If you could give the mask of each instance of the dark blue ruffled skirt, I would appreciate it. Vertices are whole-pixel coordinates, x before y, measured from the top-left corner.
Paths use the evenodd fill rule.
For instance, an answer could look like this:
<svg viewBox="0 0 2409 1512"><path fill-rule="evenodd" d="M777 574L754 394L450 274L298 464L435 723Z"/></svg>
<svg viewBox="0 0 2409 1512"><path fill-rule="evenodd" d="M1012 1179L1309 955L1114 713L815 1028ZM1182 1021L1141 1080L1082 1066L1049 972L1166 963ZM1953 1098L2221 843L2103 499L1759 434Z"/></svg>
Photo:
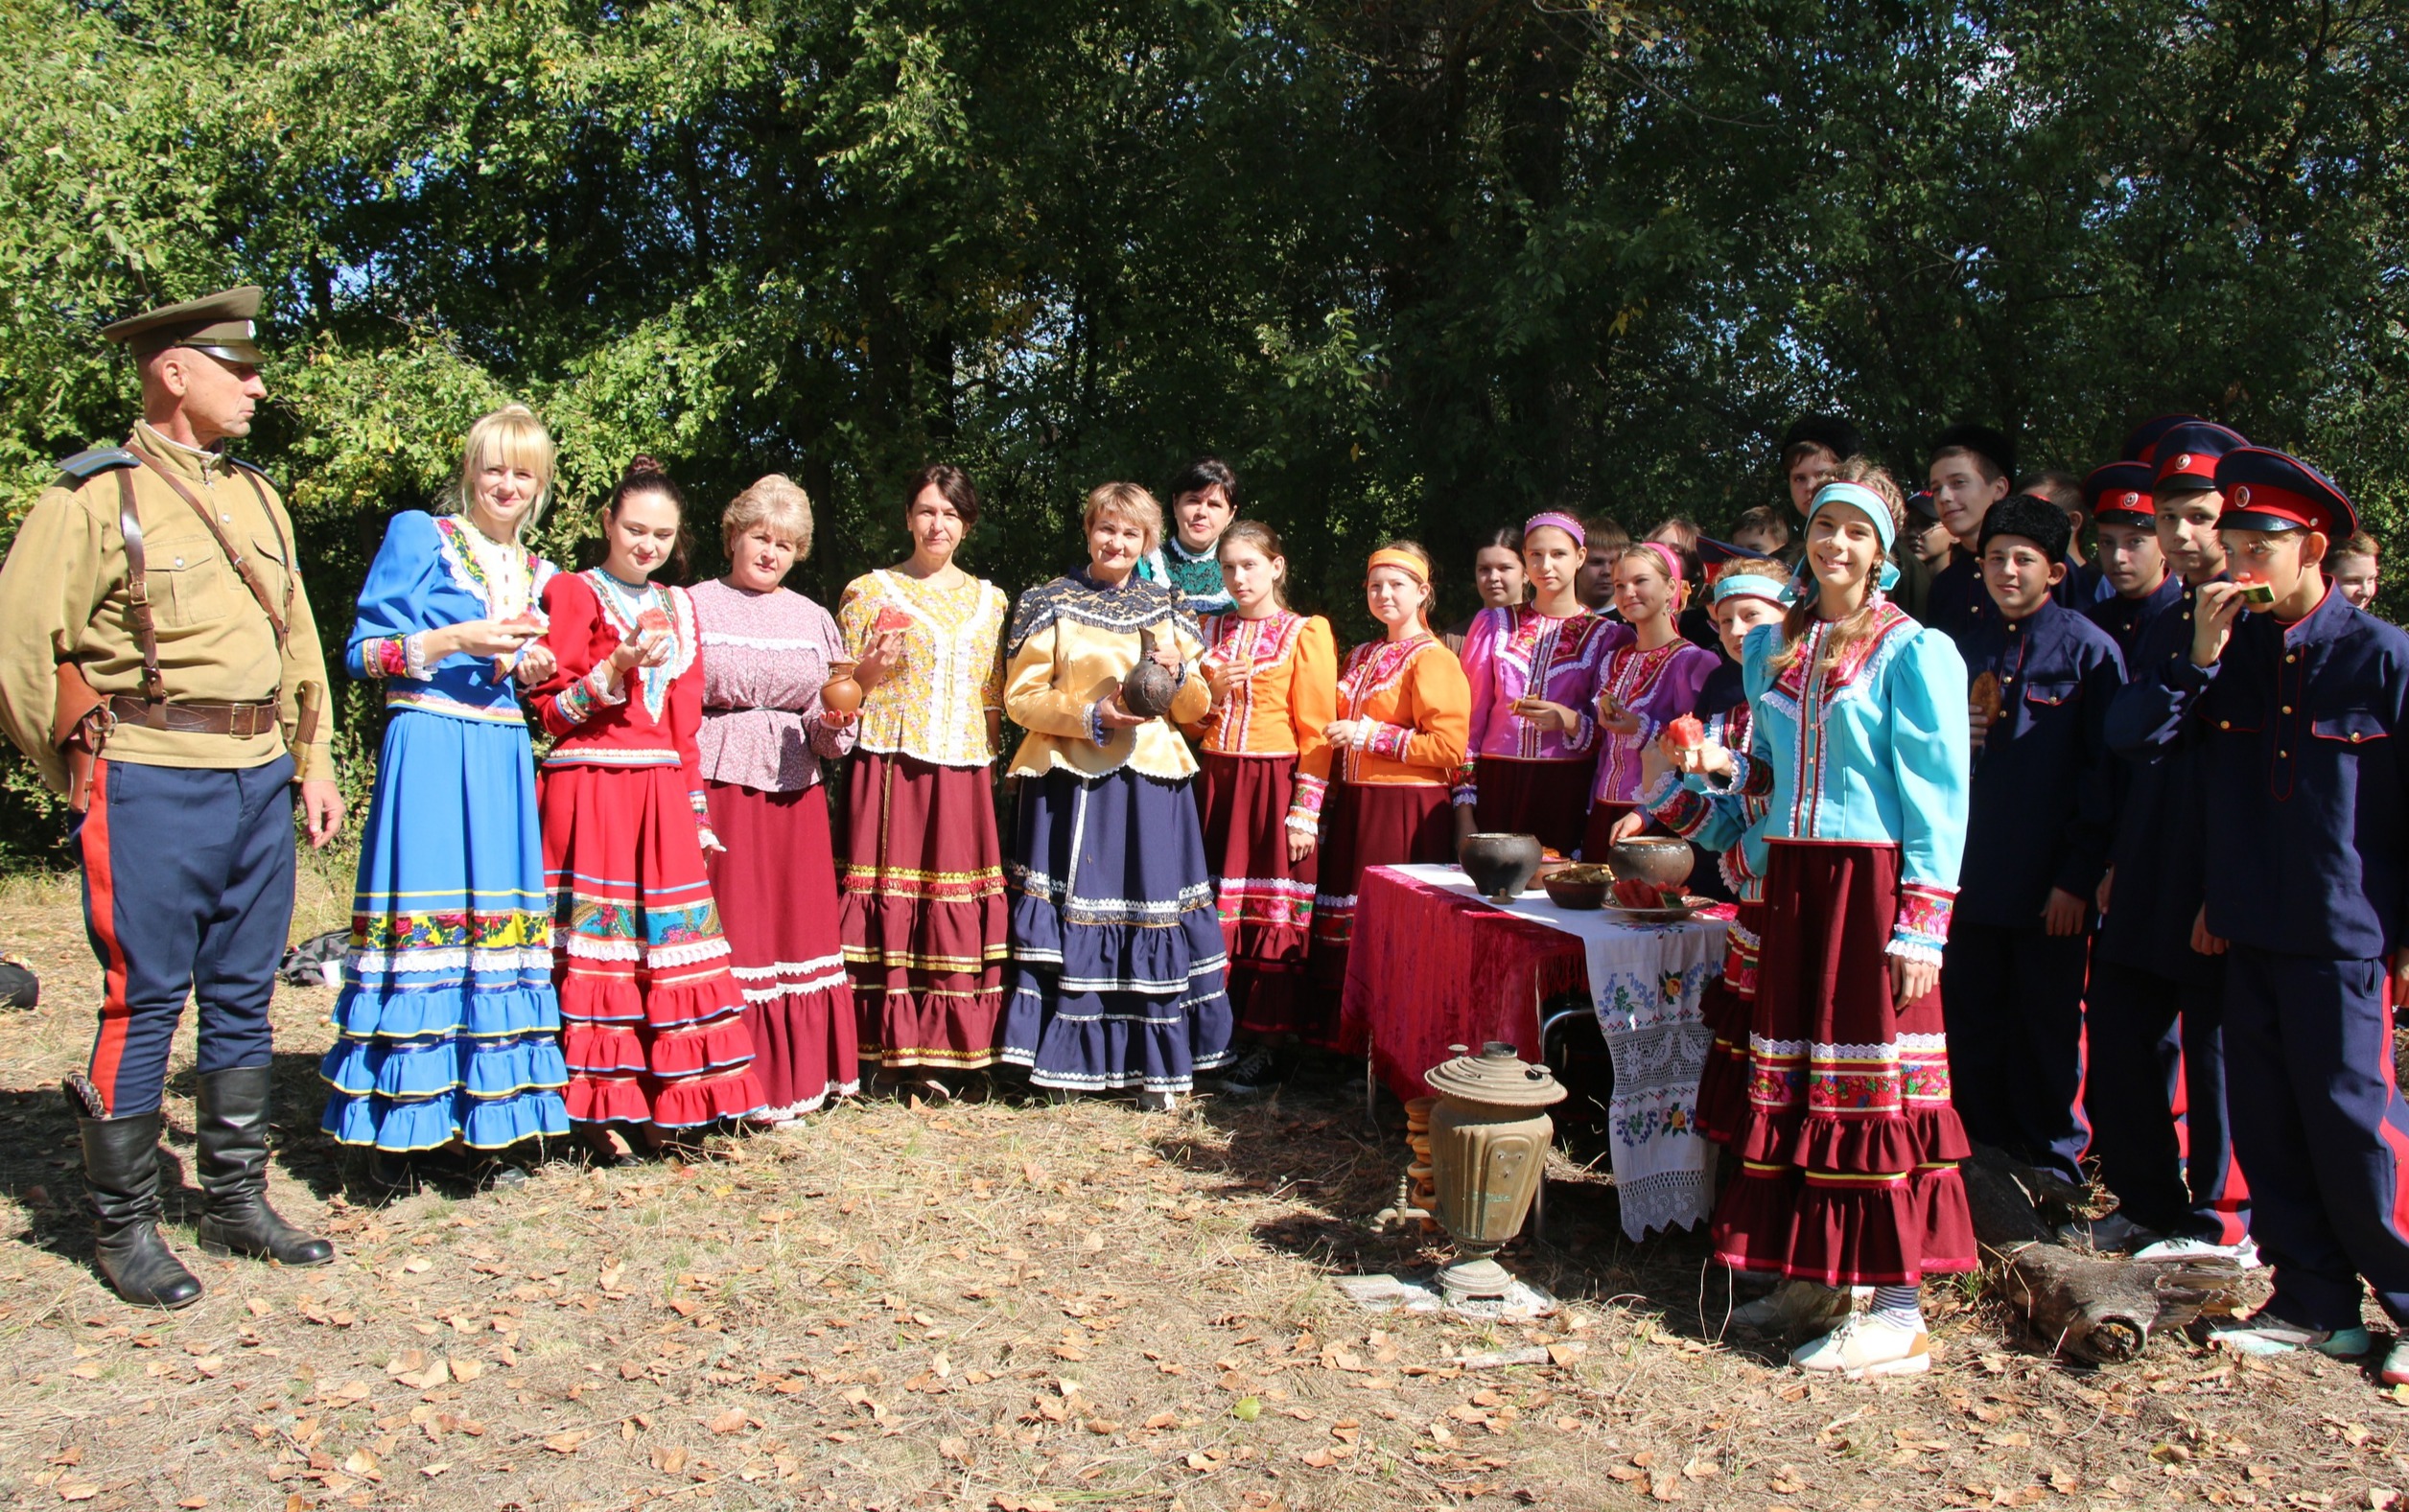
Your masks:
<svg viewBox="0 0 2409 1512"><path fill-rule="evenodd" d="M497 1150L534 1136L567 1134L559 1009L551 981L550 907L545 885L528 734L523 725L401 708L391 713L382 747L377 785L366 819L351 941L334 1018L339 1036L320 1065L331 1089L321 1126L339 1142L400 1151L432 1150L457 1138L473 1149Z"/></svg>
<svg viewBox="0 0 2409 1512"><path fill-rule="evenodd" d="M1134 1088L1171 1093L1190 1089L1195 1072L1228 1059L1233 1018L1225 990L1226 953L1190 783L1150 778L1125 768L1095 779L1060 770L1018 780L1018 819L1008 878L1011 953L1001 1059L1029 1067L1036 1085L1077 1090Z"/></svg>

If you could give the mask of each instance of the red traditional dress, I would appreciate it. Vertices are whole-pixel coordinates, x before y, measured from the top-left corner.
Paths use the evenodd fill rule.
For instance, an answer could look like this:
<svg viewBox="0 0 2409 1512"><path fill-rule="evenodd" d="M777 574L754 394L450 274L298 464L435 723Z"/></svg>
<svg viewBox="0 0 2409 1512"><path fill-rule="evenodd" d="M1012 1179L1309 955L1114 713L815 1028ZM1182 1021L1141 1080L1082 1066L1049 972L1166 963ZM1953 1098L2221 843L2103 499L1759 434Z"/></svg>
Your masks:
<svg viewBox="0 0 2409 1512"><path fill-rule="evenodd" d="M713 828L726 849L710 854L710 868L755 1049L755 1068L769 1105L758 1116L772 1123L797 1117L859 1088L855 1005L840 944L838 902L823 766L853 749L854 726L832 729L823 720L820 694L832 663L846 659L837 626L825 608L787 589L754 593L713 580L690 591L701 634L704 714L697 740Z"/></svg>
<svg viewBox="0 0 2409 1512"><path fill-rule="evenodd" d="M1289 860L1289 833L1315 834L1332 756L1322 732L1335 716L1337 663L1334 635L1328 620L1281 609L1260 619L1217 615L1203 621L1206 663L1248 669L1188 732L1202 742L1201 771L1195 787L1229 966L1227 985L1238 1032L1259 1035L1301 1033L1306 1027L1298 993L1309 942L1319 859Z"/></svg>
<svg viewBox="0 0 2409 1512"><path fill-rule="evenodd" d="M867 651L882 612L903 622L904 658L861 707L856 754L848 782L850 861L844 879L841 932L859 1013L861 1054L888 1068L974 1069L997 1061L1009 919L995 810L988 714L1003 707L1001 645L1009 604L994 584L967 575L945 587L882 569L854 580L841 598L837 618L854 658Z"/></svg>
<svg viewBox="0 0 2409 1512"><path fill-rule="evenodd" d="M599 570L551 578L543 594L557 670L528 700L557 742L543 763L538 792L548 889L553 898L555 967L570 1080L565 1096L571 1119L686 1128L756 1112L765 1100L751 1065L754 1054L700 847L708 820L695 737L703 708L697 628L690 596L672 586L625 586ZM666 663L617 675L609 658L648 612L667 618L674 645Z"/></svg>
<svg viewBox="0 0 2409 1512"><path fill-rule="evenodd" d="M1732 1145L1742 1168L1719 1203L1711 1227L1718 1256L1735 1268L1840 1286L1914 1284L1927 1273L1971 1270L1979 1264L1957 1160L1971 1152L1950 1098L1948 1049L1938 989L1905 1006L1894 1005L1889 977L1894 955L1937 965L1946 941L1963 846L1969 764L1965 665L1952 643L1885 602L1877 604L1873 630L1827 666L1828 622L1811 624L1796 661L1777 669L1781 626L1759 626L1744 643L1743 668L1756 709L1749 749L1724 791L1764 803L1764 819L1744 838L1750 871L1762 875L1764 934L1749 1032L1749 1111Z"/></svg>
<svg viewBox="0 0 2409 1512"><path fill-rule="evenodd" d="M1338 718L1359 723L1356 739L1333 754L1334 788L1322 817L1322 833L1309 969L1316 982L1334 989L1344 985L1360 877L1367 866L1451 861L1455 849L1449 783L1465 757L1471 694L1458 658L1424 630L1404 639L1368 643L1351 651L1338 679Z"/></svg>

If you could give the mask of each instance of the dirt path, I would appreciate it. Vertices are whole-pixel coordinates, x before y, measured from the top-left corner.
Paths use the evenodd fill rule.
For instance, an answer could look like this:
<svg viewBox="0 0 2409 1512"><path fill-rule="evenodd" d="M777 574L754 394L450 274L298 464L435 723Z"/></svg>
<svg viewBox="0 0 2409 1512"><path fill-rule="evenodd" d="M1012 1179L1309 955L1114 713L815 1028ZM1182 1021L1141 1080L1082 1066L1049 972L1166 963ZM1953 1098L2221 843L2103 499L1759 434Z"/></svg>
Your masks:
<svg viewBox="0 0 2409 1512"><path fill-rule="evenodd" d="M1940 1366L1927 1379L1878 1386L1805 1383L1766 1351L1713 1338L1725 1299L1688 1236L1628 1245L1615 1229L1611 1188L1566 1160L1552 1190L1553 1245L1524 1244L1509 1261L1576 1304L1549 1328L1503 1329L1354 1311L1332 1277L1429 1262L1435 1252L1357 1226L1394 1188L1400 1134L1367 1135L1344 1080L1161 1118L1118 1105L849 1105L780 1135L719 1143L707 1160L599 1173L557 1163L507 1193L424 1192L383 1208L342 1189L334 1150L314 1128L326 991L282 993L277 1202L338 1238L340 1261L307 1272L208 1259L171 1232L211 1291L184 1314L146 1314L116 1303L90 1276L68 1120L54 1086L87 1045L94 979L68 888L15 884L0 894L0 945L35 960L49 994L42 1010L0 1018L0 1498L29 1507L532 1507L1371 1508L1416 1506L1930 1508L2033 1504L2380 1506L2408 1482L2404 1409L2344 1363L2240 1364L2172 1339L2120 1372L2070 1370L2001 1338L1998 1314L1943 1298ZM171 1151L190 1164L189 1033L170 1092ZM1549 1363L1465 1370L1459 1355L1537 1346Z"/></svg>

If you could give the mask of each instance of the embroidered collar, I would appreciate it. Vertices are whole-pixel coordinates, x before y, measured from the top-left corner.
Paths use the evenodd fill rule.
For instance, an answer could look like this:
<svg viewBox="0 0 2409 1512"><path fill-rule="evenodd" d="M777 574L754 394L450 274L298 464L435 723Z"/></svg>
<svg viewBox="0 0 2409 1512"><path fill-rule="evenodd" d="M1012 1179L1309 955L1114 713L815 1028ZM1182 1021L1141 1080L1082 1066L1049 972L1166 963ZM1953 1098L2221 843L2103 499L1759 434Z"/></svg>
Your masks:
<svg viewBox="0 0 2409 1512"><path fill-rule="evenodd" d="M541 614L539 599L543 584L551 576L550 566L522 544L497 542L458 516L438 516L434 522L438 538L438 553L455 584L485 605L489 617L505 618L529 609Z"/></svg>
<svg viewBox="0 0 2409 1512"><path fill-rule="evenodd" d="M639 618L647 609L659 608L668 615L675 650L664 663L640 667L639 678L644 709L657 723L662 717L670 686L693 662L698 644L690 597L672 588L649 582L637 589L622 583L598 567L581 574L593 588L603 614L624 640L636 637Z"/></svg>
<svg viewBox="0 0 2409 1512"><path fill-rule="evenodd" d="M1821 696L1829 701L1850 686L1892 635L1904 625L1913 627L1914 621L1894 604L1885 599L1876 607L1872 629L1853 644L1839 663L1821 674ZM1773 686L1793 700L1804 702L1811 673L1821 660L1820 649L1832 622L1818 619L1811 628L1800 655L1783 672Z"/></svg>

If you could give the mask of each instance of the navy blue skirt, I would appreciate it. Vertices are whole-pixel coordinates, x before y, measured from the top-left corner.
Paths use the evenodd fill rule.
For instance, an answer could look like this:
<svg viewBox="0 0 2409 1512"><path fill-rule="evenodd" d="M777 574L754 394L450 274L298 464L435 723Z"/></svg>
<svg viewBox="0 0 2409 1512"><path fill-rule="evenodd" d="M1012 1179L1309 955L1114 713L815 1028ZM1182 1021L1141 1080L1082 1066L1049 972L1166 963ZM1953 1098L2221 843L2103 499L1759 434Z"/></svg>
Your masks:
<svg viewBox="0 0 2409 1512"><path fill-rule="evenodd" d="M1233 1022L1225 989L1226 952L1190 781L1153 779L1125 768L1094 779L1063 770L1018 780L1018 815L1008 878L1011 959L1001 1059L1029 1067L1035 1085L1079 1090L1128 1088L1175 1092L1189 1090L1194 1073L1228 1061Z"/></svg>

